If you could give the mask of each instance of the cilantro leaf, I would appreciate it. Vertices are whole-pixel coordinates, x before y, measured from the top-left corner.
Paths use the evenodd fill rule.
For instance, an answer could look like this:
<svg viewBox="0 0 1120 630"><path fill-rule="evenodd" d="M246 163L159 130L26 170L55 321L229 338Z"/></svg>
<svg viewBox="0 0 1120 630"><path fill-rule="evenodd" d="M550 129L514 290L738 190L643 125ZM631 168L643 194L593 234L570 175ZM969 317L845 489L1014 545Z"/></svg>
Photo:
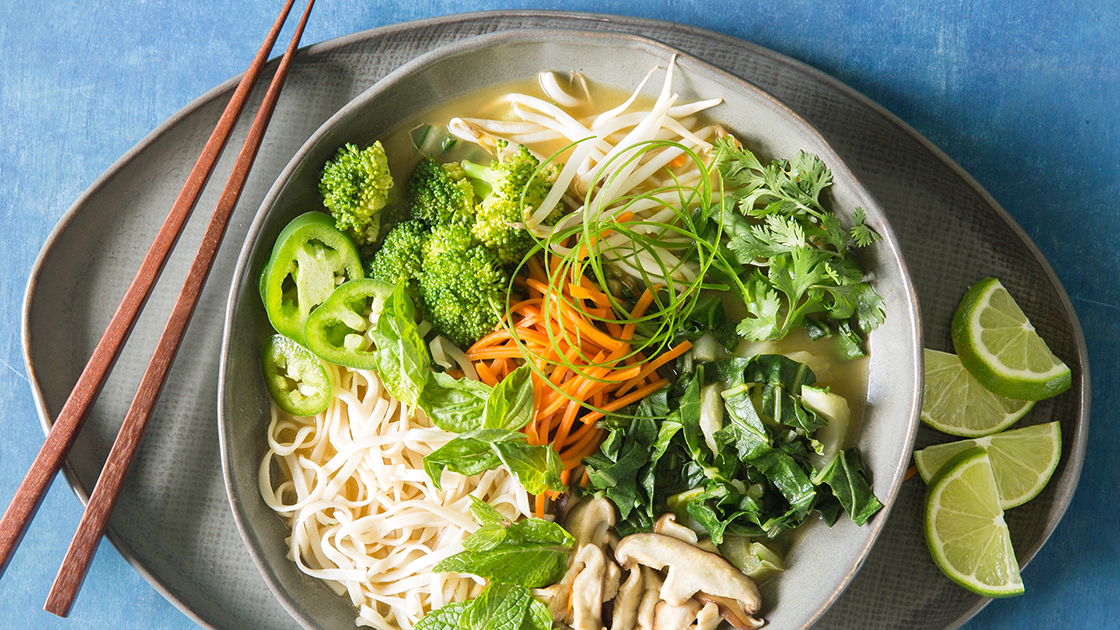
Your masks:
<svg viewBox="0 0 1120 630"><path fill-rule="evenodd" d="M854 214L854 218L855 224L851 231L852 236L859 247L866 247L881 239L880 235L866 225L866 218L865 211L860 207L856 207Z"/></svg>
<svg viewBox="0 0 1120 630"><path fill-rule="evenodd" d="M731 137L717 139L715 165L721 178L723 198L720 208L727 241L721 247L725 268L718 269L721 281L729 275L739 276L738 286L748 315L738 323L737 332L745 338L756 341L784 338L793 329L804 325L807 316L823 312L836 322L856 317L858 329L867 332L882 323L882 301L863 280L863 274L850 251L851 246L866 247L880 238L866 223L866 215L862 208L854 209L852 230L845 230L839 217L823 206L825 192L832 184L832 174L820 158L802 150L791 160L777 159L765 164ZM738 210L739 216L724 211L729 203Z"/></svg>

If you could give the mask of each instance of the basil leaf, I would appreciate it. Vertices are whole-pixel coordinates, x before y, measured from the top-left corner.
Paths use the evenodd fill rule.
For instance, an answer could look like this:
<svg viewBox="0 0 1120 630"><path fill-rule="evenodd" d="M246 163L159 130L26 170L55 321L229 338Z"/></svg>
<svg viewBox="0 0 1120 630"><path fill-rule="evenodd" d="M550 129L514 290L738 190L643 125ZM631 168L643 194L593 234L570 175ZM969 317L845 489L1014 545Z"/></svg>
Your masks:
<svg viewBox="0 0 1120 630"><path fill-rule="evenodd" d="M416 406L427 384L430 373L429 365L431 361L428 349L421 336L414 318L415 311L411 300L405 292L405 283L398 283L391 295L387 297L381 314L372 335L377 348L376 359L379 375L386 390L395 398L412 406Z"/></svg>
<svg viewBox="0 0 1120 630"><path fill-rule="evenodd" d="M443 470L447 469L468 476L474 475L499 467L501 462L497 455L486 442L468 437L458 436L423 458L423 464L425 471L437 489L441 489L441 478Z"/></svg>
<svg viewBox="0 0 1120 630"><path fill-rule="evenodd" d="M457 379L440 372L433 372L417 403L434 425L444 430L456 433L461 433L483 427L483 414L492 389L484 383L465 378Z"/></svg>
<svg viewBox="0 0 1120 630"><path fill-rule="evenodd" d="M514 430L519 430L530 422L533 414L533 396L532 372L528 366L521 366L507 376L491 390L485 404L485 411L481 425L486 428L496 428Z"/></svg>
<svg viewBox="0 0 1120 630"><path fill-rule="evenodd" d="M520 485L531 494L542 494L548 490L559 491L567 489L560 477L562 466L558 453L549 445L532 446L523 441L507 440L492 443L491 446L501 461L511 473L515 475Z"/></svg>
<svg viewBox="0 0 1120 630"><path fill-rule="evenodd" d="M533 446L526 443L526 435L514 430L482 428L460 434L443 446L423 458L424 468L437 488L441 488L440 477L445 469L468 476L475 475L505 465L508 470L517 477L519 483L531 494L540 494L548 490L559 491L567 490L560 478L562 465L557 453L548 445Z"/></svg>

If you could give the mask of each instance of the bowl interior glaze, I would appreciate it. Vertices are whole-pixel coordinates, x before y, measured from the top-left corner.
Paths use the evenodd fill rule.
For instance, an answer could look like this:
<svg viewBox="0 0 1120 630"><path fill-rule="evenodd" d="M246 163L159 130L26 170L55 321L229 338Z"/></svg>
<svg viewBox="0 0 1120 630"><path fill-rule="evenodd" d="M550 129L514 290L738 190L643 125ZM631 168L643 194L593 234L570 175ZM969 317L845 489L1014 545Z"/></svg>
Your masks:
<svg viewBox="0 0 1120 630"><path fill-rule="evenodd" d="M867 394L852 442L860 449L875 492L886 508L861 528L843 518L831 528L816 520L805 525L787 559L787 570L763 585L763 616L772 628L808 628L834 602L859 568L881 530L902 481L917 428L922 387L921 328L915 289L884 210L817 129L781 102L750 83L657 42L637 36L605 32L543 29L500 32L467 40L427 53L387 76L341 109L305 143L273 186L254 220L236 269L227 308L219 386L219 434L225 480L234 515L247 548L276 597L300 624L309 629L350 628L356 615L349 602L303 574L286 556L287 526L262 502L257 485L258 466L264 453L269 403L259 368L259 349L271 331L255 282L279 231L297 214L322 207L317 188L319 169L343 143L365 144L383 138L420 113L486 89L530 79L542 70L579 71L595 82L631 92L654 65L664 66L676 55L674 88L683 101L718 96L725 100L711 114L763 157L791 157L800 149L818 155L833 172L830 205L847 219L855 207L863 207L869 224L884 238L859 254L861 264L885 302L887 321L870 334ZM655 78L644 89L654 95L662 83Z"/></svg>

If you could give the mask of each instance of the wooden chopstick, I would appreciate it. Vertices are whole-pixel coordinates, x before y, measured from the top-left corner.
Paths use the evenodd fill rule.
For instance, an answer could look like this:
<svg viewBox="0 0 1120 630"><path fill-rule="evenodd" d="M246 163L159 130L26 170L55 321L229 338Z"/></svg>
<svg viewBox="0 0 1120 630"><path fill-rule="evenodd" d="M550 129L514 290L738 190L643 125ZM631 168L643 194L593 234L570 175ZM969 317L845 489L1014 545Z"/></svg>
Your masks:
<svg viewBox="0 0 1120 630"><path fill-rule="evenodd" d="M246 138L236 163L224 189L169 319L112 448L45 604L44 610L63 617L67 616L85 577L146 427L168 375L228 225L262 141L314 3L310 0L274 76Z"/></svg>
<svg viewBox="0 0 1120 630"><path fill-rule="evenodd" d="M222 152L261 72L294 2L288 0L227 105L113 316L47 436L45 441L0 521L0 576L2 576L53 480L74 443L93 403L99 394L162 270Z"/></svg>

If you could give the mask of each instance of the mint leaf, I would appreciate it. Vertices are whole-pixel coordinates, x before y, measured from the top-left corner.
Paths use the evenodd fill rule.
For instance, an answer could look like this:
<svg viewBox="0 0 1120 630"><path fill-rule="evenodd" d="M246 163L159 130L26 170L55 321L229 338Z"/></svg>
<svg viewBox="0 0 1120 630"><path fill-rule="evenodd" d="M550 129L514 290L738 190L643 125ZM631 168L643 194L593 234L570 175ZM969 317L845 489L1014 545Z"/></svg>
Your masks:
<svg viewBox="0 0 1120 630"><path fill-rule="evenodd" d="M432 611L424 617L414 626L414 630L459 630L461 617L464 611L470 606L470 602L458 602L456 603L450 603Z"/></svg>
<svg viewBox="0 0 1120 630"><path fill-rule="evenodd" d="M522 630L551 630L552 626L552 616L547 606L542 602L534 598L530 598L528 609L526 616L522 626Z"/></svg>
<svg viewBox="0 0 1120 630"><path fill-rule="evenodd" d="M417 630L552 630L551 614L545 604L533 598L528 588L511 584L491 583L475 598L467 602L448 604L431 612L415 626Z"/></svg>
<svg viewBox="0 0 1120 630"><path fill-rule="evenodd" d="M471 507L472 515L476 521L482 526L499 526L503 528L507 528L514 523L488 504L471 495Z"/></svg>
<svg viewBox="0 0 1120 630"><path fill-rule="evenodd" d="M495 583L487 586L462 613L458 630L520 630L529 605L530 594L527 588L509 584Z"/></svg>
<svg viewBox="0 0 1120 630"><path fill-rule="evenodd" d="M443 560L432 569L437 572L454 572L475 575L498 583L519 585L530 589L554 583L562 577L566 569L568 555L575 541L560 525L539 519L528 519L506 526L504 535L497 534L494 529L500 526L489 511L483 510L483 527L463 541L464 550ZM472 511L479 514L479 509L472 503Z"/></svg>

